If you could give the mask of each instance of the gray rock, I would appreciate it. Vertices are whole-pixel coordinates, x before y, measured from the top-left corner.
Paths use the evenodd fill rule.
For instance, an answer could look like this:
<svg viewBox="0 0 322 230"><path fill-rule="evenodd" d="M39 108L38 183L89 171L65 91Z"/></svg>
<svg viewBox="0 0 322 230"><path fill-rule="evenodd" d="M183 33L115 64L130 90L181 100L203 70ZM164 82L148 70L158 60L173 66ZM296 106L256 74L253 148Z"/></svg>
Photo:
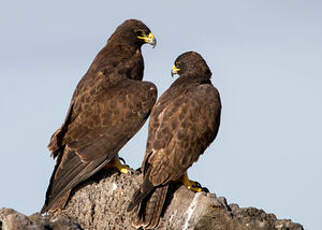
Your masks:
<svg viewBox="0 0 322 230"><path fill-rule="evenodd" d="M44 216L37 214L27 217L11 209L0 209L0 221L3 230L17 230L24 229L31 230L50 229L54 230L59 229L112 230L124 230L122 229L135 230L131 226L130 221L132 217L126 210L132 196L142 180L142 175L134 171L126 175L115 172L102 171L84 183L78 186L64 210ZM262 210L254 208L241 208L236 204L232 204L228 205L225 197L218 197L214 194L208 193L195 193L188 190L183 186L177 185L172 187L167 199L167 207L164 212L163 216L157 229L168 230L276 230L303 230L303 227L299 224L294 223L290 220L278 220L274 214L267 214Z"/></svg>
<svg viewBox="0 0 322 230"><path fill-rule="evenodd" d="M28 217L12 209L1 208L0 211L0 229L3 230L82 230L79 224L75 223L69 218L62 216L55 218L43 217L38 213L32 215Z"/></svg>

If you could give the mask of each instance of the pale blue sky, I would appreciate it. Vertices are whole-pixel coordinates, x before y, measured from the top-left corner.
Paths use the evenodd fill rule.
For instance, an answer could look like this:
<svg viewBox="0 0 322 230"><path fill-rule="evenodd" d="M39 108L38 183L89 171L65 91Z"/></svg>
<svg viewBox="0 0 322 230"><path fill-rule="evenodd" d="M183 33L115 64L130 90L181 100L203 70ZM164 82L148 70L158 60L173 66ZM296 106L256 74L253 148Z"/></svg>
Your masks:
<svg viewBox="0 0 322 230"><path fill-rule="evenodd" d="M194 50L202 54L214 74L212 80L221 93L223 107L222 122L217 139L194 166L189 171L190 176L220 196L225 196L229 202L235 202L245 207L254 206L276 214L280 218L289 218L304 225L307 230L322 230L322 213L320 209L322 202L322 149L321 145L322 115L322 3L317 1L262 1L123 1L50 1L14 1L0 2L0 128L1 149L0 154L0 207L11 207L27 214L39 211L44 201L44 196L54 164L46 147L51 135L63 122L74 88L96 55L118 24L129 18L141 19L147 24L158 39L157 48L143 47L145 62L145 80L153 81L157 85L160 96L174 80L170 77L170 69L176 57L184 51ZM132 139L120 153L133 168L139 167L144 155L147 130L147 125Z"/></svg>

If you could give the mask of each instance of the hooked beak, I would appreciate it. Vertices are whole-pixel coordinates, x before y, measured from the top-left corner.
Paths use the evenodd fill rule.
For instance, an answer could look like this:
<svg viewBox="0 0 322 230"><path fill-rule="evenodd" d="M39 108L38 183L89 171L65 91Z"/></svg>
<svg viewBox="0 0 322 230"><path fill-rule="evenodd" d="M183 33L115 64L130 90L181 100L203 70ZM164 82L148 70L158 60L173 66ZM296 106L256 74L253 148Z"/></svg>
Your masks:
<svg viewBox="0 0 322 230"><path fill-rule="evenodd" d="M152 33L148 33L150 34L146 36L147 35L142 36L138 36L138 38L144 40L144 42L149 44L152 45L153 48L155 48L157 42L153 34Z"/></svg>
<svg viewBox="0 0 322 230"><path fill-rule="evenodd" d="M174 65L173 65L171 70L171 74L172 78L175 74L179 74L177 73L181 70L178 68Z"/></svg>

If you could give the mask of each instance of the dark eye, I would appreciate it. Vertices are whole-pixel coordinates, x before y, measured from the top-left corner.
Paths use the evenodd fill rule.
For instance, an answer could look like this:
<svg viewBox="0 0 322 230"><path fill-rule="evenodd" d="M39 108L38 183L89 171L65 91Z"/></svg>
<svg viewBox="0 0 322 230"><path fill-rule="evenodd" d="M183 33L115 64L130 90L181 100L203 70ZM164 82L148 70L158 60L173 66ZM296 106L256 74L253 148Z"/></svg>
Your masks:
<svg viewBox="0 0 322 230"><path fill-rule="evenodd" d="M143 36L144 35L144 31L140 29L136 29L135 32L136 36Z"/></svg>

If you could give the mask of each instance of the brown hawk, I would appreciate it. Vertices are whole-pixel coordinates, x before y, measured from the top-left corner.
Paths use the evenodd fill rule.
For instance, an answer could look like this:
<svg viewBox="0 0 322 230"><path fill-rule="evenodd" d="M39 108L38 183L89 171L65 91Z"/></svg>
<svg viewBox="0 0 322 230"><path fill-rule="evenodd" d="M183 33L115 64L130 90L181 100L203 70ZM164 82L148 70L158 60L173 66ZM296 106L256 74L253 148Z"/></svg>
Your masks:
<svg viewBox="0 0 322 230"><path fill-rule="evenodd" d="M189 180L187 174L187 170L199 157L206 149L216 137L219 128L220 122L221 107L220 96L217 90L211 83L211 72L204 59L198 53L190 51L181 55L176 59L175 64L172 69L173 74L179 74L180 76L160 98L153 108L150 117L148 138L145 156L142 166L144 179L140 188L136 191L128 208L128 211L136 210L133 222L133 226L148 229L156 227L158 225L168 189L170 183L180 181L189 189L199 192L201 189L197 183Z"/></svg>
<svg viewBox="0 0 322 230"><path fill-rule="evenodd" d="M45 212L63 208L66 204L72 189L81 182L85 180L104 167L114 167L123 173L127 173L128 168L120 163L118 156L119 151L138 131L143 125L148 117L157 97L157 88L153 83L142 81L144 68L143 57L141 53L141 46L146 43L156 46L156 40L148 27L139 20L127 20L119 26L109 39L106 45L97 55L86 73L78 84L72 98L66 118L62 126L52 136L48 147L53 157L57 159L46 195L46 200L41 212Z"/></svg>

